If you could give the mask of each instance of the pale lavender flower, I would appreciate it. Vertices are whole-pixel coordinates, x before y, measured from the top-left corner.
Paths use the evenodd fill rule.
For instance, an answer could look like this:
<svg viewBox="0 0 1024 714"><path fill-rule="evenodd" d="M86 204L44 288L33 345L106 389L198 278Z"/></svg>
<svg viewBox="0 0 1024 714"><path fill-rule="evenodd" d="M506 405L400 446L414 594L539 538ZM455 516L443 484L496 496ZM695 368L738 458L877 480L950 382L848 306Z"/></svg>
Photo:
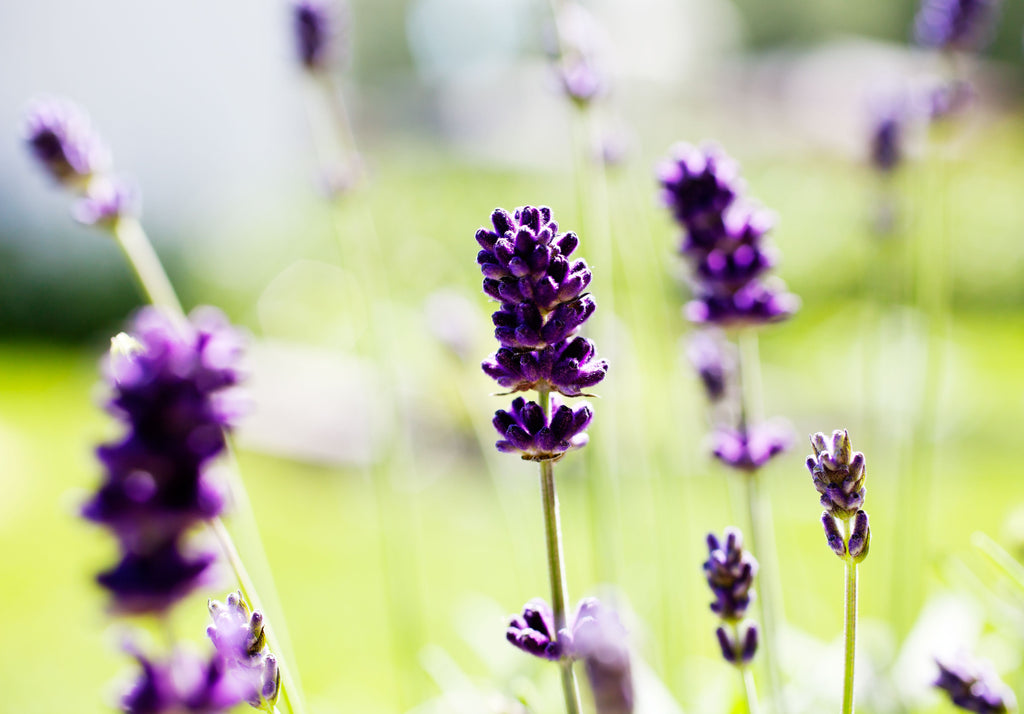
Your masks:
<svg viewBox="0 0 1024 714"><path fill-rule="evenodd" d="M72 185L84 185L93 175L107 171L110 163L109 151L92 128L88 117L82 109L70 101L59 99L40 99L30 104L25 123L25 140L32 155L40 165L57 182Z"/></svg>
<svg viewBox="0 0 1024 714"><path fill-rule="evenodd" d="M209 609L213 623L207 629L207 633L226 665L238 678L247 683L246 701L255 708L271 710L277 698L280 687L280 673L275 656L267 650L263 616L260 611L251 611L239 591L228 595L225 602L210 601Z"/></svg>
<svg viewBox="0 0 1024 714"><path fill-rule="evenodd" d="M248 685L227 667L223 659L217 653L209 659L178 649L165 661L153 660L131 648L141 670L137 678L121 698L120 708L128 714L218 714L227 712L245 700Z"/></svg>
<svg viewBox="0 0 1024 714"><path fill-rule="evenodd" d="M138 194L134 186L121 179L111 178L92 180L81 198L77 200L72 210L72 214L77 221L83 224L95 226L110 230L121 217L138 214Z"/></svg>
<svg viewBox="0 0 1024 714"><path fill-rule="evenodd" d="M770 459L786 450L792 444L792 435L788 426L778 422L770 421L752 427L744 426L737 430L726 427L719 427L712 436L713 454L719 461L732 468L750 472L758 470L767 464Z"/></svg>
<svg viewBox="0 0 1024 714"><path fill-rule="evenodd" d="M1007 714L1014 705L1013 694L987 664L972 660L965 655L960 655L957 659L944 662L935 660L940 672L933 685L946 692L953 704L963 710L980 714Z"/></svg>
<svg viewBox="0 0 1024 714"><path fill-rule="evenodd" d="M976 51L981 49L991 40L1000 4L999 0L923 0L915 19L914 32L916 41L923 46L949 50Z"/></svg>

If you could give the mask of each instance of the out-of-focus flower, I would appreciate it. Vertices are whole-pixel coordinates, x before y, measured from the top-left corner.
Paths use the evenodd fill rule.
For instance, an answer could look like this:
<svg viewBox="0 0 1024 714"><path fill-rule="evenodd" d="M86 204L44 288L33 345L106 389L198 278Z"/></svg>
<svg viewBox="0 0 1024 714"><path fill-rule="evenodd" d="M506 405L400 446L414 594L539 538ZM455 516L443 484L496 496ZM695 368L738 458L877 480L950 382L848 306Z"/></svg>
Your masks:
<svg viewBox="0 0 1024 714"><path fill-rule="evenodd" d="M109 528L118 537L122 551L122 563L100 576L100 583L112 593L114 610L135 612L164 610L205 580L212 555L187 555L182 545L186 531L198 522L218 516L224 507L224 491L209 472L209 465L226 447L224 431L231 427L240 409L230 393L240 380L241 337L220 313L211 309L197 310L188 321L174 319L153 307L141 310L132 322L131 337L118 338L105 366L112 391L108 409L128 427L123 438L99 447L97 454L105 470L105 480L83 508L84 517Z"/></svg>
<svg viewBox="0 0 1024 714"><path fill-rule="evenodd" d="M725 397L736 366L736 360L733 348L717 330L697 330L689 339L686 352L691 364L698 373L709 401L718 403Z"/></svg>
<svg viewBox="0 0 1024 714"><path fill-rule="evenodd" d="M166 661L155 661L136 651L132 651L141 669L138 677L120 700L121 710L129 714L217 714L228 711L246 699L247 684L227 667L223 659L217 654L206 660L193 653L180 650L174 652Z"/></svg>
<svg viewBox="0 0 1024 714"><path fill-rule="evenodd" d="M137 214L137 192L133 186L123 180L114 178L105 178L92 181L82 197L76 202L72 210L74 218L82 224L111 229L121 217Z"/></svg>
<svg viewBox="0 0 1024 714"><path fill-rule="evenodd" d="M572 649L574 657L582 660L592 692L597 714L631 714L634 706L634 694L629 650L626 631L615 612L601 604L596 598L587 598L580 602L574 620L572 635Z"/></svg>
<svg viewBox="0 0 1024 714"><path fill-rule="evenodd" d="M727 528L721 540L713 534L708 534L707 539L709 555L703 566L706 579L715 599L710 609L722 619L728 622L736 622L744 617L752 599L753 580L757 570L757 562L752 555L743 549L742 533L737 528Z"/></svg>
<svg viewBox="0 0 1024 714"><path fill-rule="evenodd" d="M732 468L745 471L755 471L763 467L771 458L787 449L792 442L792 435L787 425L770 421L750 427L745 426L738 430L720 426L713 434L713 455L723 463Z"/></svg>
<svg viewBox="0 0 1024 714"><path fill-rule="evenodd" d="M94 175L106 171L110 163L109 151L91 126L88 117L81 108L69 101L58 99L40 99L31 104L28 111L25 126L25 140L33 156L43 169L55 180L64 184L82 186Z"/></svg>
<svg viewBox="0 0 1024 714"><path fill-rule="evenodd" d="M347 7L339 0L294 0L292 4L293 31L296 49L300 60L307 70L318 71L326 69L339 49L338 45L343 29L343 21L347 15Z"/></svg>
<svg viewBox="0 0 1024 714"><path fill-rule="evenodd" d="M974 51L982 49L991 39L1000 4L998 0L923 0L915 19L914 31L916 41L923 46L949 50Z"/></svg>
<svg viewBox="0 0 1024 714"><path fill-rule="evenodd" d="M239 592L228 594L225 602L211 601L208 606L213 623L207 629L207 633L228 668L249 685L245 700L253 707L272 711L280 689L280 673L275 656L266 647L263 616L260 611L251 611Z"/></svg>
<svg viewBox="0 0 1024 714"><path fill-rule="evenodd" d="M1007 714L1015 704L1012 693L988 665L972 660L965 655L960 655L956 660L944 662L936 660L940 672L933 685L946 692L953 704L966 711L982 714Z"/></svg>

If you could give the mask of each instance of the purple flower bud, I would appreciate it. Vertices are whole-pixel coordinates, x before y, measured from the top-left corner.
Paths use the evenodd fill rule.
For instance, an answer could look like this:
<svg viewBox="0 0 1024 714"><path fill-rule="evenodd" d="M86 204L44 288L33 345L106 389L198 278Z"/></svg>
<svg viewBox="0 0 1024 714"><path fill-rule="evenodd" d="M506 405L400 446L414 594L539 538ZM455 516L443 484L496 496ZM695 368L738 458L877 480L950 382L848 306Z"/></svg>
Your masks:
<svg viewBox="0 0 1024 714"><path fill-rule="evenodd" d="M524 460L542 461L559 459L566 451L583 447L589 441L585 431L592 417L591 409L585 405L573 410L567 406L559 404L556 398L552 397L550 407L550 419L547 419L541 407L534 402L526 402L522 397L514 399L509 411L497 410L492 423L503 438L495 444L500 452L520 452Z"/></svg>
<svg viewBox="0 0 1024 714"><path fill-rule="evenodd" d="M815 487L821 495L821 504L835 518L846 520L856 515L863 505L866 492L864 485L866 476L864 455L859 452L854 453L846 430L836 430L832 436L831 443L827 443L824 434L818 433L812 436L811 440L815 453L807 458L807 466L812 476Z"/></svg>
<svg viewBox="0 0 1024 714"><path fill-rule="evenodd" d="M720 230L723 213L744 187L738 171L738 165L716 145L708 144L701 147L681 143L674 146L671 151L671 158L661 164L658 169L658 178L662 188L662 200L681 224L690 232L700 234L707 230Z"/></svg>
<svg viewBox="0 0 1024 714"><path fill-rule="evenodd" d="M975 51L984 47L991 40L1000 4L998 0L923 0L915 19L914 33L916 41L923 46L949 50Z"/></svg>
<svg viewBox="0 0 1024 714"><path fill-rule="evenodd" d="M574 620L572 631L572 651L574 658L582 659L593 696L597 714L629 714L633 711L634 697L629 649L627 645L626 632L615 612L605 607L596 598L587 598L580 602Z"/></svg>
<svg viewBox="0 0 1024 714"><path fill-rule="evenodd" d="M124 216L137 214L137 193L133 186L119 179L92 180L83 197L76 202L73 208L73 216L80 223L111 230L118 220Z"/></svg>
<svg viewBox="0 0 1024 714"><path fill-rule="evenodd" d="M213 580L212 566L215 561L214 553L185 554L175 539L155 546L151 546L144 551L126 551L119 562L111 569L101 572L97 577L97 581L111 596L110 610L123 614L153 613L166 611L177 602L198 588L211 584Z"/></svg>
<svg viewBox="0 0 1024 714"><path fill-rule="evenodd" d="M893 114L876 117L870 136L870 158L872 166L881 173L890 173L901 163L903 156L903 123L901 118Z"/></svg>
<svg viewBox="0 0 1024 714"><path fill-rule="evenodd" d="M751 472L762 468L771 458L787 449L793 440L788 426L778 422L769 421L741 431L725 427L719 427L713 435L713 455L730 468Z"/></svg>
<svg viewBox="0 0 1024 714"><path fill-rule="evenodd" d="M732 345L725 340L719 331L704 329L694 331L687 345L687 355L691 364L697 371L709 400L714 403L720 401L725 397L728 386L736 365L736 359Z"/></svg>
<svg viewBox="0 0 1024 714"><path fill-rule="evenodd" d="M724 327L736 327L774 323L784 320L794 314L799 307L799 299L787 291L780 281L762 282L754 280L731 294L721 294L699 287L696 299L686 304L685 311L687 319L696 324L712 324Z"/></svg>
<svg viewBox="0 0 1024 714"><path fill-rule="evenodd" d="M510 643L529 654L552 661L557 661L566 653L562 645L563 634L556 635L553 613L547 603L540 598L528 601L521 614L513 616L506 631L506 638Z"/></svg>
<svg viewBox="0 0 1024 714"><path fill-rule="evenodd" d="M82 184L95 174L103 172L109 167L110 159L108 150L93 130L86 114L76 105L66 100L44 99L35 101L29 108L26 121L25 139L34 158L56 181L67 184Z"/></svg>
<svg viewBox="0 0 1024 714"><path fill-rule="evenodd" d="M845 558L847 552L847 548L845 540L840 532L835 519L828 511L824 511L821 518L827 540L829 546L838 557Z"/></svg>
<svg viewBox="0 0 1024 714"><path fill-rule="evenodd" d="M130 714L177 714L188 712L215 714L226 712L246 699L247 684L233 673L217 654L207 661L185 651L176 651L168 660L161 662L151 660L137 651L132 651L141 668L140 675L121 699L121 710Z"/></svg>
<svg viewBox="0 0 1024 714"><path fill-rule="evenodd" d="M293 28L296 49L300 60L307 70L318 71L325 69L331 60L331 54L336 49L340 20L346 9L343 5L338 4L342 0L294 0L292 4Z"/></svg>
<svg viewBox="0 0 1024 714"><path fill-rule="evenodd" d="M743 632L738 642L731 629L720 625L716 630L716 636L723 658L728 663L739 665L744 665L752 661L757 649L759 641L759 630L756 623L752 622L737 626Z"/></svg>
<svg viewBox="0 0 1024 714"><path fill-rule="evenodd" d="M280 687L280 674L276 659L266 648L263 615L258 611L251 611L239 592L229 594L225 602L210 601L209 609L213 623L207 629L207 633L226 666L240 680L249 684L244 698L252 707L270 710L276 700Z"/></svg>
<svg viewBox="0 0 1024 714"><path fill-rule="evenodd" d="M954 661L944 662L936 660L939 670L934 686L945 691L954 705L966 711L982 714L1007 714L1015 705L1013 694L987 664L971 660L965 655L961 655Z"/></svg>
<svg viewBox="0 0 1024 714"><path fill-rule="evenodd" d="M862 562L868 554L870 542L870 532L868 516L864 510L859 510L855 516L854 525L850 536L848 545L849 553L856 563Z"/></svg>
<svg viewBox="0 0 1024 714"><path fill-rule="evenodd" d="M758 565L753 556L743 550L742 533L736 528L731 527L726 529L721 542L713 533L707 536L709 556L703 567L706 579L716 599L711 605L711 610L726 622L735 622L743 618L753 596L752 588Z"/></svg>
<svg viewBox="0 0 1024 714"><path fill-rule="evenodd" d="M582 337L574 337L554 345L550 345L538 350L519 350L503 347L482 363L483 371L504 387L513 392L547 388L567 396L580 396L583 390L592 387L601 381L607 372L608 366L605 360L597 358L593 343Z"/></svg>

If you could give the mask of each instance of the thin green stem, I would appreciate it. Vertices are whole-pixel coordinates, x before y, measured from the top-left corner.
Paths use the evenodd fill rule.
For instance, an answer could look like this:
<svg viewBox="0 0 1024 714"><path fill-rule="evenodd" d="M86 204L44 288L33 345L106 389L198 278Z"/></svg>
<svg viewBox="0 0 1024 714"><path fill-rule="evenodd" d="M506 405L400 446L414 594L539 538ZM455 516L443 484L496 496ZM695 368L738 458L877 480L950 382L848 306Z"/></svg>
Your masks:
<svg viewBox="0 0 1024 714"><path fill-rule="evenodd" d="M759 707L753 673L752 669L746 665L742 665L737 668L741 675L748 714L759 714Z"/></svg>
<svg viewBox="0 0 1024 714"><path fill-rule="evenodd" d="M243 597L252 608L263 610L254 584L228 531L220 518L215 518L208 523L234 573ZM290 698L290 692L297 692L296 682L292 677L290 664L286 658L279 658L278 663L281 679L280 701L290 714L302 714L305 710L301 703L295 707ZM268 648L272 651L280 652L273 624L269 618L265 620L264 630Z"/></svg>
<svg viewBox="0 0 1024 714"><path fill-rule="evenodd" d="M540 461L540 475L544 515L548 569L552 598L552 607L556 633L562 631L567 625L567 584L563 564L563 557L558 500L552 460ZM581 710L579 689L571 660L566 659L561 662L561 677L567 714L578 714ZM549 410L549 393L547 389L538 390L539 403L546 417Z"/></svg>
<svg viewBox="0 0 1024 714"><path fill-rule="evenodd" d="M845 558L845 605L844 628L844 678L842 714L854 714L854 671L856 640L857 598L857 564L849 554ZM850 523L848 518L843 524L844 538L848 543L850 534Z"/></svg>
<svg viewBox="0 0 1024 714"><path fill-rule="evenodd" d="M136 275L138 282L152 304L165 309L176 317L184 315L184 310L157 255L138 220L132 217L124 217L117 220L113 228L113 234Z"/></svg>

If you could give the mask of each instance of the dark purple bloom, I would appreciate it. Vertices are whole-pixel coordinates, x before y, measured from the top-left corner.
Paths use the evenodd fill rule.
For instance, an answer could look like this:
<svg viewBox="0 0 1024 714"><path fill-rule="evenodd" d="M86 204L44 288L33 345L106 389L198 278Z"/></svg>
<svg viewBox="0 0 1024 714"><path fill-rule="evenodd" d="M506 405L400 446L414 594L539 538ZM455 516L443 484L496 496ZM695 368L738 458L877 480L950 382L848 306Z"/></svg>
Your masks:
<svg viewBox="0 0 1024 714"><path fill-rule="evenodd" d="M591 420L592 413L589 407L584 405L575 410L561 404L552 396L550 407L550 421L536 402L527 402L520 397L514 400L509 411L497 410L492 423L503 438L496 443L498 450L505 452L522 452L522 459L538 461L559 459L567 450L580 448L587 443L588 437L585 431Z"/></svg>
<svg viewBox="0 0 1024 714"><path fill-rule="evenodd" d="M891 114L877 117L871 130L869 153L872 166L877 170L883 173L891 172L899 165L903 157L903 149L902 145L904 128L902 120L897 116Z"/></svg>
<svg viewBox="0 0 1024 714"><path fill-rule="evenodd" d="M483 371L500 385L513 392L547 388L567 396L580 396L587 389L601 382L608 369L607 361L597 357L593 343L585 338L577 336L537 350L519 350L503 347L482 363Z"/></svg>
<svg viewBox="0 0 1024 714"><path fill-rule="evenodd" d="M821 495L820 503L835 518L845 520L855 516L863 505L866 492L865 485L866 472L864 455L859 452L853 452L848 433L844 430L833 431L831 440L827 440L824 434L818 432L810 438L815 453L807 458L806 464L812 476L815 487Z"/></svg>
<svg viewBox="0 0 1024 714"><path fill-rule="evenodd" d="M336 26L336 15L341 9L328 0L295 0L292 5L294 40L300 60L307 69L313 71L325 69L330 60L338 30Z"/></svg>
<svg viewBox="0 0 1024 714"><path fill-rule="evenodd" d="M751 661L756 653L759 640L759 630L756 623L749 622L739 626L735 636L731 628L727 629L725 626L719 626L716 630L716 635L724 660L732 664L745 665Z"/></svg>
<svg viewBox="0 0 1024 714"><path fill-rule="evenodd" d="M719 427L713 435L713 453L716 458L731 468L746 471L755 471L761 468L773 457L788 448L792 441L790 430L787 426L773 422L767 422L751 427L747 427L737 430L726 427Z"/></svg>
<svg viewBox="0 0 1024 714"><path fill-rule="evenodd" d="M93 130L86 114L76 105L68 101L55 99L36 100L30 107L26 119L25 139L33 156L42 167L58 182L82 184L95 174L103 171L109 166L109 154L107 148Z"/></svg>
<svg viewBox="0 0 1024 714"><path fill-rule="evenodd" d="M276 659L266 646L263 616L260 611L251 611L239 592L229 594L225 602L210 601L209 608L213 624L207 628L207 633L225 664L237 677L250 685L245 699L252 707L271 710L277 698L280 687L280 673Z"/></svg>
<svg viewBox="0 0 1024 714"><path fill-rule="evenodd" d="M76 202L73 209L74 218L81 223L109 229L123 216L137 214L137 193L133 186L120 179L93 180L86 190L85 195Z"/></svg>
<svg viewBox="0 0 1024 714"><path fill-rule="evenodd" d="M784 320L794 314L799 306L799 300L776 282L763 282L755 281L744 286L732 294L721 294L714 292L706 292L698 287L697 297L686 305L685 312L687 319L697 324L713 324L725 327L772 323Z"/></svg>
<svg viewBox="0 0 1024 714"><path fill-rule="evenodd" d="M111 608L116 612L125 614L163 612L196 589L211 583L213 579L212 566L216 559L213 553L187 554L179 545L175 538L141 551L126 550L118 564L97 576L98 583L111 594Z"/></svg>
<svg viewBox="0 0 1024 714"><path fill-rule="evenodd" d="M632 714L634 705L634 696L629 648L625 629L615 612L605 607L595 598L586 598L580 602L574 619L572 633L572 651L574 659L582 659L594 699L596 714Z"/></svg>
<svg viewBox="0 0 1024 714"><path fill-rule="evenodd" d="M162 662L151 660L138 652L133 652L141 668L139 677L121 699L121 710L130 714L215 714L228 711L246 699L247 684L230 670L218 654L207 660L185 651L177 651L167 660Z"/></svg>
<svg viewBox="0 0 1024 714"><path fill-rule="evenodd" d="M980 49L991 40L1000 2L996 0L923 0L916 17L914 29L916 41L923 46L949 50L975 51Z"/></svg>
<svg viewBox="0 0 1024 714"><path fill-rule="evenodd" d="M681 143L672 147L670 159L662 163L658 169L658 178L662 188L662 199L678 221L691 233L691 239L701 243L708 234L715 235L721 231L723 213L744 188L736 163L718 147L710 144L702 147Z"/></svg>
<svg viewBox="0 0 1024 714"><path fill-rule="evenodd" d="M954 705L966 711L982 714L1007 714L1013 705L1013 695L988 666L971 660L962 655L958 659L949 662L935 661L939 669L939 674L933 685L947 692Z"/></svg>
<svg viewBox="0 0 1024 714"><path fill-rule="evenodd" d="M225 434L240 410L230 393L240 380L238 365L242 347L241 338L221 314L211 309L195 311L189 321L172 318L157 308L145 308L137 314L131 327L132 336L119 335L105 367L113 391L108 408L128 427L123 438L100 447L97 454L105 470L105 480L83 508L84 517L108 527L117 535L124 554L121 564L99 578L114 596L114 608L135 611L165 609L199 582L213 558L185 558L179 548L183 534L196 523L218 516L224 506L223 489L212 479L208 465L226 449Z"/></svg>
<svg viewBox="0 0 1024 714"><path fill-rule="evenodd" d="M687 355L691 364L696 370L701 380L708 398L712 402L717 402L725 398L736 363L733 347L718 331L702 329L694 332L687 345Z"/></svg>
<svg viewBox="0 0 1024 714"><path fill-rule="evenodd" d="M742 533L737 529L731 527L726 529L722 541L713 534L708 534L707 541L709 556L703 567L706 579L716 599L711 605L711 610L726 622L735 623L743 618L752 598L753 579L757 571L757 561L743 549Z"/></svg>
<svg viewBox="0 0 1024 714"><path fill-rule="evenodd" d="M867 513L860 509L855 516L853 527L847 544L848 552L855 562L861 562L868 554L870 542L870 534L869 519Z"/></svg>
<svg viewBox="0 0 1024 714"><path fill-rule="evenodd" d="M506 631L506 638L510 643L529 654L552 661L557 661L568 652L564 645L567 640L567 632L556 633L553 613L549 605L542 599L536 598L526 604L521 614L513 616Z"/></svg>

